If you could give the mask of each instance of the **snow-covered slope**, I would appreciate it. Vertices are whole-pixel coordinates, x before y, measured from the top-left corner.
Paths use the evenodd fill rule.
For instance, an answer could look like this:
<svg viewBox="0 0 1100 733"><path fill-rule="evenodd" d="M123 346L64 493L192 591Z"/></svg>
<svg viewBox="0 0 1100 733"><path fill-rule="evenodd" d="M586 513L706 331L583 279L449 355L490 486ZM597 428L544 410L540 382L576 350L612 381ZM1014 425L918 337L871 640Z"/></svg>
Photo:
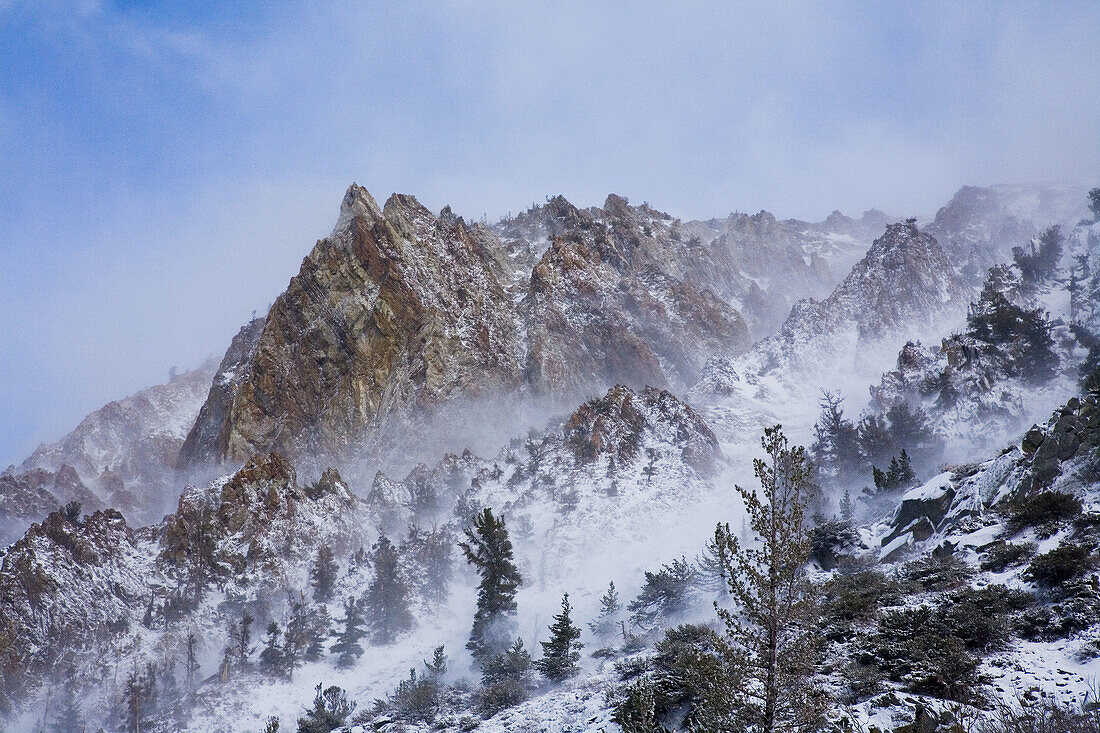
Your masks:
<svg viewBox="0 0 1100 733"><path fill-rule="evenodd" d="M197 369L173 375L167 383L151 387L121 400L110 403L84 418L74 430L56 443L40 445L19 467L11 467L0 476L0 524L16 528L19 533L30 523L70 500L82 501L88 509L110 507L124 511L131 519L148 520L163 509L179 488L173 475L178 453L204 401L216 366L210 361Z"/></svg>

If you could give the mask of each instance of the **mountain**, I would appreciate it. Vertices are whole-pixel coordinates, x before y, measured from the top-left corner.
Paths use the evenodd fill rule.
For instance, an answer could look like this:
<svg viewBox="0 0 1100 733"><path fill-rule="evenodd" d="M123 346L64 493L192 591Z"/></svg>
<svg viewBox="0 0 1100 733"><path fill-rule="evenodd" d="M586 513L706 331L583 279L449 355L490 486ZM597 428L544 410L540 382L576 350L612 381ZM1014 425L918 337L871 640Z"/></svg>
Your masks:
<svg viewBox="0 0 1100 733"><path fill-rule="evenodd" d="M932 428L943 439L952 460L962 460L968 452L994 450L1077 390L1091 333L1100 332L1100 322L1092 305L1098 292L1087 275L1100 265L1100 239L1095 235L1096 225L1074 227L1066 236L1059 267L1041 282L1033 282L1017 265L1001 264L989 270L981 292L968 309L967 324L936 343L908 342L900 351L894 368L883 373L880 381L871 387L871 406L880 413L899 403L923 408Z"/></svg>
<svg viewBox="0 0 1100 733"><path fill-rule="evenodd" d="M291 457L308 456L342 461L399 452L411 433L449 404L490 401L496 396L551 395L565 400L622 380L634 385L685 386L711 352L733 353L748 346L747 332L738 312L711 294L680 279L663 254L673 221L667 216L611 196L602 211L581 211L559 198L503 227L505 244L485 225L469 225L446 210L437 218L409 196L393 195L381 210L366 190L354 185L347 191L333 235L319 242L263 321L245 328L230 349L180 456L184 465L241 460L255 452L275 450ZM545 231L554 238L540 250L523 238L538 239Z"/></svg>
<svg viewBox="0 0 1100 733"><path fill-rule="evenodd" d="M693 378L708 354L740 351L748 346L748 331L739 313L709 292L684 281L677 261L668 257L668 240L676 239L674 219L646 207L631 207L621 197L609 196L602 210L594 213L573 209L565 219L566 226L533 268L527 293L521 304L527 343L527 378L535 390L561 392L600 389L620 379L630 384L682 387Z"/></svg>
<svg viewBox="0 0 1100 733"><path fill-rule="evenodd" d="M947 204L939 210L925 230L934 236L967 281L976 285L981 283L988 268L999 263L1010 261L1012 248L1028 241L1048 225L1055 224L1071 228L1088 213L1084 186L1050 186L1001 185L988 187L963 186Z"/></svg>
<svg viewBox="0 0 1100 733"><path fill-rule="evenodd" d="M487 230L451 216L435 217L411 197L393 195L381 209L366 190L354 185L347 190L333 234L316 245L284 293L274 303L249 354L227 386L232 396L216 393L183 457L194 462L201 448L206 459L239 461L254 453L272 450L289 455L355 455L363 434L383 434L395 419L458 396L486 396L518 387L522 378L520 338L511 315L511 302L504 288L505 275L495 237Z"/></svg>
<svg viewBox="0 0 1100 733"><path fill-rule="evenodd" d="M209 362L196 369L172 375L167 383L151 387L121 400L109 403L84 418L76 428L56 443L40 445L25 461L0 475L0 486L4 486L0 500L0 521L23 531L30 521L44 517L46 513L71 500L82 501L87 508L113 507L124 511L134 519L148 520L164 507L165 496L179 491L172 474L182 445L208 392L215 365Z"/></svg>
<svg viewBox="0 0 1100 733"><path fill-rule="evenodd" d="M704 412L721 433L736 434L776 422L792 427L803 440L808 433L806 405L815 405L823 390L863 390L868 381L880 375L886 358L911 336L941 329L964 313L967 291L934 238L910 221L889 225L842 282L822 301L804 299L795 304L779 332L756 343L749 352L737 358L712 358L707 364L688 393L693 404L705 406Z"/></svg>
<svg viewBox="0 0 1100 733"><path fill-rule="evenodd" d="M1082 703L1099 648L1097 396L1069 399L1100 355L1098 224L1068 230L1063 254L995 268L976 282L968 268L1013 246L1071 208L1023 188L965 189L925 228L872 211L855 220L835 212L820 224L778 219L767 211L690 222L615 195L584 209L558 196L490 226L427 210L410 196L394 195L381 208L364 188L351 186L331 236L318 241L269 313L243 326L219 363L186 389L174 380L90 417L71 436L0 477L0 511L20 511L19 540L0 552L0 714L13 730L49 729L72 712L95 728L149 730L260 730L272 714L291 727L319 690L337 685L357 707L338 730L617 730L626 713L678 730L722 682L720 607L735 610L712 540L720 522L747 548L754 542L736 486L755 486L762 428L780 422L793 444L809 444L822 390L839 390L861 414L849 422L859 461L843 503L822 462L806 569L821 591L818 677L840 726L887 731L964 727L1023 689L1062 690L1066 703ZM536 657L567 592L583 646L576 677L554 683L536 674L508 689L482 684L466 648L480 588L462 548L474 515L487 508L506 525L520 581L508 633ZM875 424L895 438L931 427L953 464L917 460L871 487L871 465L903 445L862 449ZM357 612L365 635L333 650L334 633L346 643ZM159 522L143 512L155 495L169 511ZM619 609L604 613L610 581L621 596ZM128 483L112 491L116 463L125 467Z"/></svg>
<svg viewBox="0 0 1100 733"><path fill-rule="evenodd" d="M492 505L508 518L531 591L575 582L594 557L603 557L600 584L611 570L634 573L636 558L623 557L619 548L668 514L701 501L723 461L716 438L699 414L664 390L615 387L602 397L585 402L566 418L506 447L490 460L466 453L417 467L399 482L379 473L360 500L337 473L329 469L316 482L300 482L293 466L278 454L254 457L233 474L182 492L176 510L152 527L133 529L119 513L111 509L80 517L54 512L0 555L0 657L6 706L18 706L48 683L62 647L84 648L85 654L70 658L80 683L112 695L115 675L124 676L136 657L154 653L158 645L177 644L189 628L201 634L203 677L220 664L224 629L249 611L261 629L268 619L282 619L288 603L309 587L308 571L319 547L331 548L344 569L337 580L338 594L358 594L370 578L364 553L380 531L402 541L402 552L411 552L423 528L431 528L431 536L456 538L472 510ZM229 686L216 673L197 692L266 714L250 691L267 679L251 665L246 672L232 669ZM390 673L378 675L379 666L401 674L403 661L368 654L352 672L363 690L382 695ZM425 597L417 596L417 618L428 628L450 617ZM92 702L88 715L110 722L117 711ZM663 549L655 546L641 554L660 558ZM443 544L449 568L453 548ZM337 618L339 604L331 602L330 616ZM197 705L191 714L201 719L203 706Z"/></svg>

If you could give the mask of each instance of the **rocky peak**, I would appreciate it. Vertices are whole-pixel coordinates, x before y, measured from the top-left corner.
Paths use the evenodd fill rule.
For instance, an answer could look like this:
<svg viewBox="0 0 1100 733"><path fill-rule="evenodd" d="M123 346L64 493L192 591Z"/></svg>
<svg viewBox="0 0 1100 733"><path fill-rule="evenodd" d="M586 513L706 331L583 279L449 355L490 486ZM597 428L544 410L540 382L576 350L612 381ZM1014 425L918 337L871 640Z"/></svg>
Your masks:
<svg viewBox="0 0 1100 733"><path fill-rule="evenodd" d="M141 608L148 575L138 559L138 539L119 512L110 508L76 520L54 511L40 524L34 524L21 539L5 551L0 562L0 709L18 700L58 663L57 639L63 639L74 649L84 648L109 635L114 624L128 622L135 608Z"/></svg>
<svg viewBox="0 0 1100 733"><path fill-rule="evenodd" d="M472 232L459 217L436 218L412 196L394 194L380 211L365 189L350 187L334 235L317 243L286 291L276 300L231 392L224 411L213 404L195 430L200 438L184 457L241 460L256 452L277 451L292 456L351 458L392 427L394 422L458 396L480 396L514 389L520 381L519 344L509 296L498 274L500 268L487 249L499 249L499 243L485 241L486 231Z"/></svg>
<svg viewBox="0 0 1100 733"><path fill-rule="evenodd" d="M600 388L618 380L637 385L683 386L693 378L707 356L716 353L736 353L748 345L748 332L739 313L713 295L683 279L676 257L675 220L642 207L630 207L621 197L609 197L609 209L577 212L576 225L558 235L533 270L528 291L522 304L528 336L527 378L537 391L550 392Z"/></svg>
<svg viewBox="0 0 1100 733"><path fill-rule="evenodd" d="M341 203L339 217L336 229L342 228L348 220L359 217L371 219L381 218L382 213L377 203L368 190L353 182L348 188Z"/></svg>
<svg viewBox="0 0 1100 733"><path fill-rule="evenodd" d="M913 319L936 318L964 307L967 300L967 292L934 237L919 230L913 220L888 225L884 234L875 240L864 257L824 303L827 310L858 321L861 337L876 338L913 325Z"/></svg>
<svg viewBox="0 0 1100 733"><path fill-rule="evenodd" d="M1077 186L1000 186L986 187L964 186L954 195L949 203L937 211L933 222L925 229L935 237L952 262L956 264L967 281L974 285L980 284L989 266L1010 260L1012 247L1023 245L1049 224L1074 225L1085 212L1085 188Z"/></svg>

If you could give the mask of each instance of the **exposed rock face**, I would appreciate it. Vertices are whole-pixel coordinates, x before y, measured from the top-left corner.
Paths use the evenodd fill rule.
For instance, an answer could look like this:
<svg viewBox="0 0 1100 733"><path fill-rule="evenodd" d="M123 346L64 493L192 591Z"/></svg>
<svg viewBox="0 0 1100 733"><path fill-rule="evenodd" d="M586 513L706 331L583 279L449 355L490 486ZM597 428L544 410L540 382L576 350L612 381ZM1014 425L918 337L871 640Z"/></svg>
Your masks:
<svg viewBox="0 0 1100 733"><path fill-rule="evenodd" d="M31 521L41 518L71 501L78 501L88 510L100 508L99 498L86 488L73 468L65 464L54 473L38 468L21 473L0 475L0 542L5 544L21 535Z"/></svg>
<svg viewBox="0 0 1100 733"><path fill-rule="evenodd" d="M513 441L492 458L479 457L469 452L448 455L433 465L419 465L398 481L378 472L364 501L376 524L391 535L402 533L409 525L434 526L456 521L461 528L473 513L487 506L507 517L516 544L544 558L553 576L564 578L584 560L616 554L618 543L654 527L662 515L703 499L724 461L716 437L699 413L668 392L650 387L639 391L618 384L601 397L585 401L566 420Z"/></svg>
<svg viewBox="0 0 1100 733"><path fill-rule="evenodd" d="M235 335L215 374L206 399L180 450L178 461L180 465L187 465L202 456L216 455L220 446L228 443L228 430L231 422L227 419L232 409L234 396L251 375L251 367L266 319L254 318Z"/></svg>
<svg viewBox="0 0 1100 733"><path fill-rule="evenodd" d="M852 371L860 366L861 350L905 340L905 336L952 315L962 315L967 293L935 240L910 222L889 225L851 272L823 302L805 299L796 303L777 335L760 341L745 356L735 359L711 359L690 390L694 399L758 392L763 376L773 374L790 387L817 392L837 370Z"/></svg>
<svg viewBox="0 0 1100 733"><path fill-rule="evenodd" d="M644 207L630 207L621 197L609 196L599 218L586 211L569 210L563 235L555 239L532 272L528 294L522 303L527 333L527 378L538 392L601 388L617 380L640 386L644 384L681 387L692 380L709 354L738 352L748 345L748 331L738 312L708 291L699 289L679 279L677 263L669 258L661 239L668 238L674 220Z"/></svg>
<svg viewBox="0 0 1100 733"><path fill-rule="evenodd" d="M455 401L526 393L565 399L618 382L683 388L691 381L711 353L736 354L748 346L748 332L737 310L708 291L685 280L684 265L698 249L684 244L680 222L647 206L635 207L612 195L602 209L578 210L560 196L496 228L505 244L487 226L467 224L447 208L436 218L409 196L393 195L381 211L367 191L354 185L347 192L333 236L319 242L263 322L254 322L241 331L222 363L206 403L180 454L182 465L241 460L264 451L340 461L363 455L399 454L411 428Z"/></svg>
<svg viewBox="0 0 1100 733"><path fill-rule="evenodd" d="M180 496L177 512L167 517L157 530L161 549L159 557L171 568L184 566L197 547L200 528L206 534L202 540L213 545L213 565L235 574L258 568L278 579L297 562L309 560L321 539L338 553L346 553L353 542L363 541L368 531L357 514L359 503L335 470L326 470L314 485L300 486L293 466L277 453L254 457L232 476L216 481L204 489L190 488Z"/></svg>
<svg viewBox="0 0 1100 733"><path fill-rule="evenodd" d="M969 309L970 325L940 340L938 345L926 346L918 342L908 342L899 352L895 368L883 373L879 382L870 388L872 407L880 412L901 403L924 408L932 428L955 453L947 454L951 460L963 460L976 448L993 451L1009 441L1028 424L1063 401L1066 394L1076 392L1077 365L1084 354L1061 318L1050 319L1043 309L1044 303L1061 301L1056 292L1026 292L1014 267L998 266L991 269L980 297Z"/></svg>
<svg viewBox="0 0 1100 733"><path fill-rule="evenodd" d="M76 649L94 655L107 642L142 624L146 612L168 613L163 606L192 580L190 561L205 552L211 582L242 594L258 580L275 588L301 583L309 562L322 544L342 555L366 542L372 531L360 513L361 505L334 470L326 471L317 483L299 487L294 467L279 455L256 456L234 474L201 489L191 487L180 497L178 510L153 527L133 531L119 512L110 508L75 521L55 511L0 555L0 709L17 702L50 672L56 672L61 653ZM207 624L219 617L216 600L197 611Z"/></svg>
<svg viewBox="0 0 1100 733"><path fill-rule="evenodd" d="M912 221L888 225L885 234L874 242L864 257L822 305L829 318L851 320L856 322L860 340L873 340L910 327L915 319L934 319L964 307L967 300L967 291L955 275L951 263L933 237L919 231Z"/></svg>
<svg viewBox="0 0 1100 733"><path fill-rule="evenodd" d="M434 217L411 197L393 195L382 211L366 190L354 185L347 192L333 236L319 242L270 311L249 362L226 407L209 409L206 422L195 427L202 437L184 457L192 462L199 457L239 461L254 453L273 450L292 456L352 456L361 451L364 434L381 434L394 416L415 413L456 395L487 395L516 389L521 380L520 343L502 278L502 266L489 251L493 235L452 216Z"/></svg>

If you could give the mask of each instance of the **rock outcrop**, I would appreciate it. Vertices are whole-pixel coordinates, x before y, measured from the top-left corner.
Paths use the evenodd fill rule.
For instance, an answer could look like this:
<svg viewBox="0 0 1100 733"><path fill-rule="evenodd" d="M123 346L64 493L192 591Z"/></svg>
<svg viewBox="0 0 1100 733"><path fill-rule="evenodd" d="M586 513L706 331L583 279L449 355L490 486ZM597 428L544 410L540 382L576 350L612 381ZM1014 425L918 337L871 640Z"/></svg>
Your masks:
<svg viewBox="0 0 1100 733"><path fill-rule="evenodd" d="M334 233L317 244L287 288L271 308L239 382L233 383L231 397L212 395L222 407L212 405L184 459L242 460L257 452L276 451L292 456L353 456L363 452L363 437L384 435L394 418L416 414L452 397L489 395L515 390L521 382L521 346L505 287L503 265L495 258L493 234L448 214L436 218L410 196L393 195L381 210L366 190L354 185L348 189Z"/></svg>
<svg viewBox="0 0 1100 733"><path fill-rule="evenodd" d="M712 359L701 372L690 393L694 399L759 392L767 375L775 383L817 393L838 370L846 374L868 370L862 354L892 343L904 343L907 336L964 313L967 292L933 237L921 232L911 220L889 226L825 301L806 299L797 302L777 334L759 342L745 355L735 359Z"/></svg>
<svg viewBox="0 0 1100 733"><path fill-rule="evenodd" d="M271 451L323 461L406 454L409 437L444 406L503 395L568 399L618 383L685 388L711 354L736 354L748 347L748 331L737 309L686 277L684 265L698 250L685 242L681 223L667 215L611 195L603 207L579 211L560 196L495 228L465 222L446 208L437 218L409 196L393 195L381 210L364 188L351 186L332 236L320 241L265 318L242 328L219 368L208 397L179 457L182 465L245 460L249 455Z"/></svg>

